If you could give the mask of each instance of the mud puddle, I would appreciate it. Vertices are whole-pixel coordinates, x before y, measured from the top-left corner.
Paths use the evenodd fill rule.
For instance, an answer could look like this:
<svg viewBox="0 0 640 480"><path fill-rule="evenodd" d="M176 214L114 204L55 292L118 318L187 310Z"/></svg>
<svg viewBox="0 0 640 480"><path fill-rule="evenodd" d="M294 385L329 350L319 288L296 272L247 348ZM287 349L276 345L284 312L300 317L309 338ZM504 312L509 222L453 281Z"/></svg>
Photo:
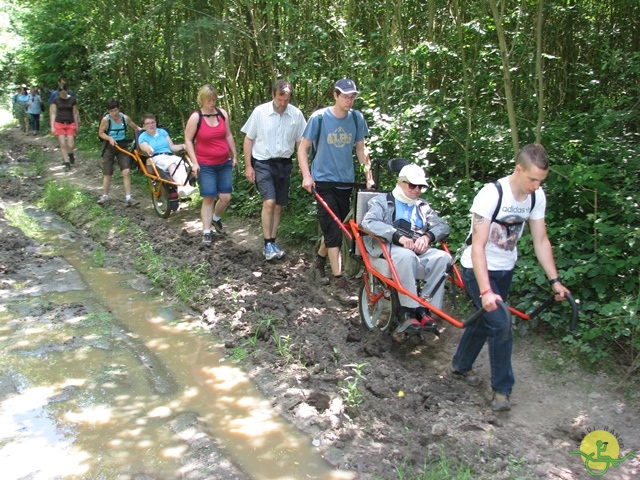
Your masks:
<svg viewBox="0 0 640 480"><path fill-rule="evenodd" d="M37 246L26 246L32 261L15 275L8 275L0 291L0 462L3 466L3 478L50 479L54 478L129 479L199 478L260 479L354 479L350 472L334 470L315 449L317 441L301 434L280 417L247 376L212 339L203 322L191 315L176 313L144 279L91 266L92 246L77 241L73 231L38 209L26 209L47 232Z"/></svg>

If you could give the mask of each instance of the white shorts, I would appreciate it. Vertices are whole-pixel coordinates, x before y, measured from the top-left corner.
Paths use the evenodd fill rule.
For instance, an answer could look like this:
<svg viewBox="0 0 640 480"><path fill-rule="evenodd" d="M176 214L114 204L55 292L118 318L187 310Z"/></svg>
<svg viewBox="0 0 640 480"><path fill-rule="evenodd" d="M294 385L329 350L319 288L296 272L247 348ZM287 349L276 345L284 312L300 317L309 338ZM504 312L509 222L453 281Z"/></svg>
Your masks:
<svg viewBox="0 0 640 480"><path fill-rule="evenodd" d="M168 171L169 167L173 164L178 164L181 160L181 158L177 156L168 154L161 154L153 157L152 156L152 160L157 167L163 170Z"/></svg>

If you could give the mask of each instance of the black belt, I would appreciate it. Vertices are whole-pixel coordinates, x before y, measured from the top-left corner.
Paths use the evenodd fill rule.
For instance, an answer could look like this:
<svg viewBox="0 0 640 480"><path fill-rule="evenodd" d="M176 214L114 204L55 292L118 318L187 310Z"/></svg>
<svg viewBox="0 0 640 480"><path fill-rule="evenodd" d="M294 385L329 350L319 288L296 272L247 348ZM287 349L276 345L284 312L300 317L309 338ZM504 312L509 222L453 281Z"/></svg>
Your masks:
<svg viewBox="0 0 640 480"><path fill-rule="evenodd" d="M275 162L276 163L282 163L292 161L292 157L274 157L269 159L261 160L256 159L252 157L253 160L265 163Z"/></svg>
<svg viewBox="0 0 640 480"><path fill-rule="evenodd" d="M151 156L153 157L161 155L173 155L173 152L168 153L166 152L161 152L159 153L155 153Z"/></svg>
<svg viewBox="0 0 640 480"><path fill-rule="evenodd" d="M343 189L352 188L357 185L354 183L337 182L317 181L315 184L316 188L336 188Z"/></svg>
<svg viewBox="0 0 640 480"><path fill-rule="evenodd" d="M66 124L65 125L73 124L76 122L72 121L63 121L59 122L56 123Z"/></svg>

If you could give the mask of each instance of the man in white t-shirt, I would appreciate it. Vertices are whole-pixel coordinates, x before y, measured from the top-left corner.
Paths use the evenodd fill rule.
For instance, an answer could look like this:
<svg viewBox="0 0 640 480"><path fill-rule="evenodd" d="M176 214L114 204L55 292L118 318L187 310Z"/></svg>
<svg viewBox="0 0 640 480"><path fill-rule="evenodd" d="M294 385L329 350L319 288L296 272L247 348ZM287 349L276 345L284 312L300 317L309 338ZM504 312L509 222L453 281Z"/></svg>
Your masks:
<svg viewBox="0 0 640 480"><path fill-rule="evenodd" d="M492 410L503 411L510 409L510 397L515 381L511 363L513 340L512 332L508 330L508 339L503 336L508 320L502 310L498 308L496 301L507 301L517 257L517 242L524 231L524 222L528 221L537 258L549 280L559 302L570 291L563 286L557 272L550 241L547 235L545 220L546 198L544 192L540 187L548 175L549 165L548 155L542 145L531 144L521 148L516 157L516 166L512 174L499 180L500 188L494 183L486 184L476 196L471 207L472 221L470 240L461 258L462 271L465 288L477 307L487 310L484 315L466 328L453 359L450 369L452 376L464 380L470 385L476 386L482 381L471 369L485 342L488 341L491 370L491 384L493 392Z"/></svg>

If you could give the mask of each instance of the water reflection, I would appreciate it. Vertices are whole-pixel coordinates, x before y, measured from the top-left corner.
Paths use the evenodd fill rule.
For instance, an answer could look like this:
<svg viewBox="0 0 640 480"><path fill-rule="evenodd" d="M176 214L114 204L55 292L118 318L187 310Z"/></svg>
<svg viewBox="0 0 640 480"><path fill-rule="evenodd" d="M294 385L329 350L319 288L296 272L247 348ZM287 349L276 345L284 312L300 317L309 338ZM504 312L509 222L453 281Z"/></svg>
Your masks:
<svg viewBox="0 0 640 480"><path fill-rule="evenodd" d="M246 373L223 358L221 351L215 348L209 335L195 319L169 310L162 300L126 287L133 277L89 266L83 253L67 236L64 241L51 240L81 279L85 290L63 291L62 284L39 293L38 301L52 304L64 322L32 318L25 322L13 322L9 332L3 329L3 338L21 337L5 354L8 367L28 379L18 395L0 403L1 438L12 438L25 431L21 441L12 441L1 450L0 463L15 468L16 478L31 474L30 478L132 478L136 475L150 475L156 478L179 478L189 473L190 478L207 478L207 469L225 468L224 457L228 456L251 479L351 479L352 473L333 470L311 444L311 440L284 421L259 392ZM33 442L40 463L28 461L20 453L26 442ZM198 457L199 448L209 448L207 458ZM56 268L69 278L69 269ZM197 469L202 470L200 477L193 475ZM53 454L47 455L47 444Z"/></svg>

